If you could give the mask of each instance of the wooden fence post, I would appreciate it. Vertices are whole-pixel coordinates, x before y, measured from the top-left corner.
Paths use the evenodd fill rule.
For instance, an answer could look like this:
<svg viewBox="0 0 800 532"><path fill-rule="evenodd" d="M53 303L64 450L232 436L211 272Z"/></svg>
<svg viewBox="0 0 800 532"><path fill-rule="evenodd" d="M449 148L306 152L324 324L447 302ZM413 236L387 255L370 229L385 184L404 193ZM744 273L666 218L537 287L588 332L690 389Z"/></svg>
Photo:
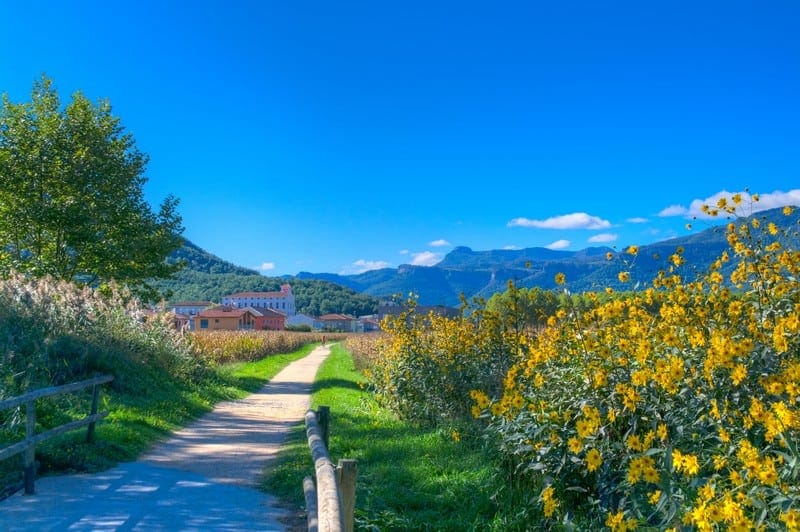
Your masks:
<svg viewBox="0 0 800 532"><path fill-rule="evenodd" d="M32 442L35 435L35 400L30 400L26 402L26 439L29 443L24 453L24 488L26 496L35 494L35 444Z"/></svg>
<svg viewBox="0 0 800 532"><path fill-rule="evenodd" d="M330 414L330 407L326 406L320 406L317 412L317 417L322 439L325 445L325 447L329 452L329 436Z"/></svg>
<svg viewBox="0 0 800 532"><path fill-rule="evenodd" d="M303 481L303 488L306 505L307 519L307 528L308 532L318 532L319 527L318 516L318 506L317 501L316 486L312 477L306 476Z"/></svg>
<svg viewBox="0 0 800 532"><path fill-rule="evenodd" d="M93 416L97 414L98 403L99 389L97 384L92 386L92 397L91 410L90 415ZM94 435L95 427L96 423L93 421L89 423L87 430L87 435L86 439L87 443L92 443L94 440Z"/></svg>
<svg viewBox="0 0 800 532"><path fill-rule="evenodd" d="M354 528L354 515L356 492L357 460L353 459L340 459L337 465L337 479L339 487L342 504L342 508L344 527L344 532L353 532Z"/></svg>

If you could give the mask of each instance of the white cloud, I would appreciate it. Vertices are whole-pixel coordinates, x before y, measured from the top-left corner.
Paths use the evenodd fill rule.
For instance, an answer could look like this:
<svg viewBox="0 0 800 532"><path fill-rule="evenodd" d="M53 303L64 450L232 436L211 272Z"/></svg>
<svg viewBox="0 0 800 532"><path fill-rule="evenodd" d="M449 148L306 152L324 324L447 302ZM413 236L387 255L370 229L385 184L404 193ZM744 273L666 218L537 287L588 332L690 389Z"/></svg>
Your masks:
<svg viewBox="0 0 800 532"><path fill-rule="evenodd" d="M570 241L562 239L554 242L544 247L548 248L546 249L557 250L564 249L570 246Z"/></svg>
<svg viewBox="0 0 800 532"><path fill-rule="evenodd" d="M687 214L688 210L684 206L680 205L671 205L658 213L658 217L664 217L683 216Z"/></svg>
<svg viewBox="0 0 800 532"><path fill-rule="evenodd" d="M518 250L522 249L521 247L514 245L507 245L502 248L504 250Z"/></svg>
<svg viewBox="0 0 800 532"><path fill-rule="evenodd" d="M588 242L593 243L607 243L616 241L619 235L610 233L602 233L597 235L593 236L588 239Z"/></svg>
<svg viewBox="0 0 800 532"><path fill-rule="evenodd" d="M434 240L428 244L432 247L442 247L451 246L452 244L446 240L444 239L440 239L438 240Z"/></svg>
<svg viewBox="0 0 800 532"><path fill-rule="evenodd" d="M792 206L800 206L800 189L795 189L787 192L777 191L772 193L760 194L758 203L753 204L753 208L754 212L791 205Z"/></svg>
<svg viewBox="0 0 800 532"><path fill-rule="evenodd" d="M741 202L735 214L744 216L765 210L782 207L787 205L800 206L800 189L795 189L787 192L777 191L770 193L758 194L759 202L754 202L750 193L743 191L738 193L741 197ZM715 209L720 199L725 198L731 204L731 199L734 193L723 190L705 199L694 199L688 209L681 206L671 206L661 212L658 216L676 216L695 217L703 219L713 218L702 211L703 204Z"/></svg>
<svg viewBox="0 0 800 532"><path fill-rule="evenodd" d="M380 269L389 267L389 263L384 261L379 261L359 259L344 269L341 274L345 275L350 274L357 274L372 270Z"/></svg>
<svg viewBox="0 0 800 532"><path fill-rule="evenodd" d="M274 262L263 262L258 269L262 271L269 271L273 270L277 267L276 266Z"/></svg>
<svg viewBox="0 0 800 532"><path fill-rule="evenodd" d="M518 226L523 227L531 227L547 229L585 229L596 230L611 227L611 223L598 217L581 212L564 215L549 218L545 220L534 220L522 217L512 219L507 225L510 227Z"/></svg>
<svg viewBox="0 0 800 532"><path fill-rule="evenodd" d="M411 252L407 249L404 249L399 252L402 255L407 255Z"/></svg>
<svg viewBox="0 0 800 532"><path fill-rule="evenodd" d="M441 261L443 259L439 254L428 251L417 253L412 253L412 259L411 264L421 266L432 266Z"/></svg>
<svg viewBox="0 0 800 532"><path fill-rule="evenodd" d="M646 218L640 217L636 217L627 219L628 224L629 223L638 224L648 223L650 221Z"/></svg>

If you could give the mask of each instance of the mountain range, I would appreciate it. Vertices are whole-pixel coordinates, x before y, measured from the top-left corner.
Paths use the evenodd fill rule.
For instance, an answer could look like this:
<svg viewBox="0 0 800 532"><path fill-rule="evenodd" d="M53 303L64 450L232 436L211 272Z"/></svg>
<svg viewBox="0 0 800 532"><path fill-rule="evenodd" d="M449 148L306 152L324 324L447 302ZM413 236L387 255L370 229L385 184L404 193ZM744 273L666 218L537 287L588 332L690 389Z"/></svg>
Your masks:
<svg viewBox="0 0 800 532"><path fill-rule="evenodd" d="M515 250L476 251L464 246L454 248L442 261L433 266L402 265L350 275L305 272L271 279L282 282L304 283L314 281L345 288L363 296L372 296L373 301L398 296L406 297L411 293L417 294L420 305L459 306L461 293L469 299L476 297L487 298L497 292L505 291L510 280L520 287L555 288L556 273L565 273L568 289L574 293L607 288L628 289L633 285L619 283L618 273L623 270L630 272L633 283L649 284L661 270L668 268L669 257L680 247L686 264L683 268L684 279L690 280L695 273L704 273L728 246L725 228L728 220L720 219L719 224L694 234L640 246L636 256L608 247L592 247L577 251L554 250L538 247ZM241 290L250 289L258 279L267 279L253 270L238 267L215 257L187 242L193 257L199 253L203 256L203 278L224 275L228 277L227 287L242 286ZM782 228L787 228L784 245L794 249L798 249L798 211L787 217L780 208L758 212L747 219L757 218L764 224L771 222ZM182 288L183 295L191 294L191 286ZM189 269L196 268L196 261L189 261ZM196 273L184 277L191 282Z"/></svg>

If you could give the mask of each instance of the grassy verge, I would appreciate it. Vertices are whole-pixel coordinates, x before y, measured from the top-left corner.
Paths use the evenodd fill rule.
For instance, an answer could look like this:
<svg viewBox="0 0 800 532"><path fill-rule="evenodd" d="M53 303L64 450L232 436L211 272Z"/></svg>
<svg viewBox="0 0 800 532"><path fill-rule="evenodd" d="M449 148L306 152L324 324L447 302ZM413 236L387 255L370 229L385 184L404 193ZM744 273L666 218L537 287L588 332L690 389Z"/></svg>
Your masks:
<svg viewBox="0 0 800 532"><path fill-rule="evenodd" d="M331 408L330 453L334 463L344 457L358 460L358 472L356 500L356 529L361 530L484 530L492 529L495 511L491 496L493 467L484 453L481 440L454 426L446 429L424 429L399 420L376 403L370 393L363 390L364 377L355 369L351 355L336 343L331 354L320 369L313 390L312 409L324 404ZM264 488L298 508L303 507L302 478L314 474L303 426L298 426L292 433L274 468L264 482Z"/></svg>
<svg viewBox="0 0 800 532"><path fill-rule="evenodd" d="M217 402L240 398L256 391L288 364L307 355L317 344L309 344L289 354L271 355L255 362L233 363L217 366L207 377L193 384L179 381L164 372L150 371L140 365L135 373L120 373L116 380L125 380L124 385L105 387L100 410L109 412L108 418L97 425L95 444L85 443L85 430L77 430L49 440L37 446L37 457L40 475L100 471L121 462L133 460L153 444L212 409ZM87 397L75 397L72 411L37 404L37 416L62 416L65 421L85 416L88 411ZM7 475L12 468L21 477L21 465L12 458L3 464Z"/></svg>

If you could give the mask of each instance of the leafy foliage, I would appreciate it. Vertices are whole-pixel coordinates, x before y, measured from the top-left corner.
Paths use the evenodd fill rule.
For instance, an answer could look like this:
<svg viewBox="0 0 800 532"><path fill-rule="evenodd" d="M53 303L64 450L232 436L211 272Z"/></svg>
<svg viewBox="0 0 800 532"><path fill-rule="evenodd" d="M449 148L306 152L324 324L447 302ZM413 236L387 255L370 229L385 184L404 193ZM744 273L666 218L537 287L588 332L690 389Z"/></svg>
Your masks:
<svg viewBox="0 0 800 532"><path fill-rule="evenodd" d="M125 132L118 118L112 115L108 100L93 104L78 91L63 110L52 80L43 76L33 84L30 103L14 104L4 93L0 110L0 266L0 274L8 276L15 272L95 285L113 280L146 290L148 279L166 277L178 269L179 265L165 263L165 257L180 245L181 219L176 210L178 200L168 195L157 213L152 212L143 195L144 172L148 157L138 150L131 134Z"/></svg>

